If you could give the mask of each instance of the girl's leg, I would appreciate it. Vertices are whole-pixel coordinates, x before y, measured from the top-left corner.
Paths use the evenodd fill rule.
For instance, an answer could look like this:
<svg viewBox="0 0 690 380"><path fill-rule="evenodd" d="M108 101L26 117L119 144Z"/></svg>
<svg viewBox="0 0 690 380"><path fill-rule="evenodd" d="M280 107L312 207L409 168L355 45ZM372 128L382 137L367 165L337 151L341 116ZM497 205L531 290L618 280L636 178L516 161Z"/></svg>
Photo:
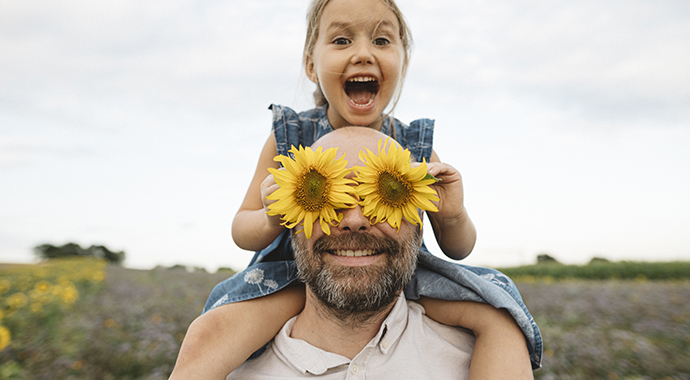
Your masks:
<svg viewBox="0 0 690 380"><path fill-rule="evenodd" d="M170 377L171 380L186 379L225 379L227 375L242 364L250 355L272 339L287 321L303 309L305 300L305 291L302 284L286 288L270 295L251 300L224 305L211 310L200 316L191 323L183 342L174 369Z"/></svg>

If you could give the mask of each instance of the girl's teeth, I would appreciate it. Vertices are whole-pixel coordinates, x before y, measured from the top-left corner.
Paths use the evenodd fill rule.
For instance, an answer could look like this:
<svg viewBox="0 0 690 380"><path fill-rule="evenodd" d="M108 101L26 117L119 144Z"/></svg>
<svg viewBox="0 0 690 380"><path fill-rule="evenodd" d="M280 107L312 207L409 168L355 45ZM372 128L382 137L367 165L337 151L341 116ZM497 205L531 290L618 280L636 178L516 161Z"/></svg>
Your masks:
<svg viewBox="0 0 690 380"><path fill-rule="evenodd" d="M356 77L348 79L349 82L360 82L375 81L376 79L372 77Z"/></svg>
<svg viewBox="0 0 690 380"><path fill-rule="evenodd" d="M349 101L355 106L360 107L364 107L368 106L372 104L375 98L375 94L372 94L371 97L367 103L363 104L359 104L354 101L350 98L348 96Z"/></svg>

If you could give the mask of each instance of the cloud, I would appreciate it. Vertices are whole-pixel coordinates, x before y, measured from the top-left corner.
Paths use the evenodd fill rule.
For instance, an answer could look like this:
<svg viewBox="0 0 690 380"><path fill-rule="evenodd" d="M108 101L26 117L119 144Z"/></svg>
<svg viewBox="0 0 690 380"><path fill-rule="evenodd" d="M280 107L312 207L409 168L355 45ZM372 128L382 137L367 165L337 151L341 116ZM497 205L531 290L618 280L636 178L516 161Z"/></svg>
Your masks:
<svg viewBox="0 0 690 380"><path fill-rule="evenodd" d="M466 102L491 101L500 92L512 97L538 100L549 106L575 113L588 120L612 119L660 121L673 125L688 125L690 118L690 51L687 47L690 42L690 4L672 0L652 3L644 1L600 1L589 0L577 2L524 1L520 2L463 2L451 6L438 4L444 11L427 4L406 3L418 44L412 61L411 78L427 86L451 88L448 95L455 101Z"/></svg>
<svg viewBox="0 0 690 380"><path fill-rule="evenodd" d="M42 139L22 137L16 138L0 137L0 169L5 169L21 167L30 164L43 157L50 159L61 158L71 159L88 157L96 155L94 151L86 146L78 145L64 146Z"/></svg>
<svg viewBox="0 0 690 380"><path fill-rule="evenodd" d="M127 248L129 265L152 265L161 260L157 246L167 239L165 261L200 260L188 254L199 241L212 256L190 264L213 265L252 256L234 249L228 230L234 211L239 207L271 123L269 103L286 104L300 111L310 106L311 84L302 75L301 58L307 0L204 1L174 0L38 1L4 0L0 14L0 165L11 180L3 182L4 212L22 217L1 234L26 237L27 248L43 239L89 239ZM435 149L467 178L467 200L487 242L517 252L532 252L530 247L544 245L544 236L563 236L566 245L582 235L564 236L576 224L608 233L607 226L563 217L614 204L602 217L614 221L630 209L621 199L638 199L643 189L647 212L670 217L688 207L679 194L687 193L687 156L690 68L690 6L685 1L587 0L576 2L536 0L508 1L398 1L410 23L416 44L397 116L406 122L422 116L437 118ZM609 242L622 252L638 242L628 238ZM642 240L643 223L636 223L625 232ZM527 236L513 226L545 226ZM582 249L601 247L598 242L581 242ZM644 188L637 184L641 173L648 179ZM573 203L572 193L580 194L580 204ZM685 218L673 226L687 227ZM72 215L67 223L58 216Z"/></svg>
<svg viewBox="0 0 690 380"><path fill-rule="evenodd" d="M293 88L300 73L304 4L300 1L256 1L242 4L224 2L152 1L94 2L76 1L57 3L45 1L26 3L11 0L3 9L0 19L0 48L4 53L0 59L4 74L0 79L0 112L60 127L112 128L217 125L216 119L239 115L240 111L261 102L262 108L270 104L264 94ZM300 22L280 22L298 18Z"/></svg>
<svg viewBox="0 0 690 380"><path fill-rule="evenodd" d="M0 79L0 108L11 103L13 111L62 125L95 128L116 128L129 125L158 128L162 125L218 125L220 119L246 118L241 110L262 108L272 101L294 104L300 94L301 54L307 1L196 2L180 1L33 2L5 1L0 19L3 75ZM577 2L519 1L429 2L402 0L400 6L410 22L416 45L408 80L416 101L428 90L451 103L482 105L493 103L498 95L540 102L565 114L591 121L621 120L682 125L690 121L690 95L689 6L684 1L583 1Z"/></svg>

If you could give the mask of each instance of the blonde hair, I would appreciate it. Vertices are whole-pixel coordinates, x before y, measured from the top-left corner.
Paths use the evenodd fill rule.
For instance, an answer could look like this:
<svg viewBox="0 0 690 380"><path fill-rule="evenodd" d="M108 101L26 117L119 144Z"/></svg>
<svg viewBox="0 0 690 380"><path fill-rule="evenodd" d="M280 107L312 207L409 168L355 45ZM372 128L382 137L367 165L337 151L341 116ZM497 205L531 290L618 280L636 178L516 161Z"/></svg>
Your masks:
<svg viewBox="0 0 690 380"><path fill-rule="evenodd" d="M379 0L389 7L391 11L395 14L399 24L399 36L403 47L404 53L401 78L396 89L396 93L392 109L394 109L401 95L402 85L405 77L411 51L412 41L412 36L402 13L396 4L394 0ZM324 10L331 0L313 0L309 8L307 16L307 31L303 54L303 64L306 64L307 57L313 55L314 47L318 38L320 20ZM319 84L318 85L313 95L316 106L322 106L327 104L327 100L324 95Z"/></svg>

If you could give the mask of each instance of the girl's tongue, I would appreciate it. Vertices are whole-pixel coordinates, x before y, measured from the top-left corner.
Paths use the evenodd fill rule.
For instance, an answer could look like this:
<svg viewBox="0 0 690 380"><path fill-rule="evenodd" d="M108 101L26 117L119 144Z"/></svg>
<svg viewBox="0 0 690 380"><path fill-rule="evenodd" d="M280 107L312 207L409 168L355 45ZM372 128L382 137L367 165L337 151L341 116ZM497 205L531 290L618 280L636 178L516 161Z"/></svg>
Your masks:
<svg viewBox="0 0 690 380"><path fill-rule="evenodd" d="M345 90L350 100L356 105L363 106L371 104L373 101L378 91L379 87L378 82L372 81L368 82L346 82Z"/></svg>

